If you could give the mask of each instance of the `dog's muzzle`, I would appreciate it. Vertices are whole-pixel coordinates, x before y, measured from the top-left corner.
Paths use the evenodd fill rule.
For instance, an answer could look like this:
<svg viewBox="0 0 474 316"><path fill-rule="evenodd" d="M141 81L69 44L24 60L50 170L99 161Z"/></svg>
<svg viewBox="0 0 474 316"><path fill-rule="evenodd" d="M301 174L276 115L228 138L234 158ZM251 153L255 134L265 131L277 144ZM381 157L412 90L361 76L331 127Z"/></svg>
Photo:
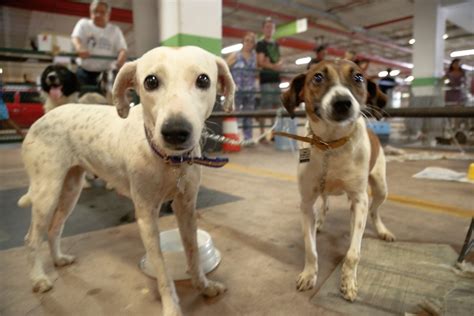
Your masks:
<svg viewBox="0 0 474 316"><path fill-rule="evenodd" d="M61 85L61 84L58 77L55 73L49 73L46 78L46 82L49 86L53 87L57 87Z"/></svg>
<svg viewBox="0 0 474 316"><path fill-rule="evenodd" d="M162 137L166 144L171 145L172 148L180 150L185 149L189 147L188 145L191 139L193 129L191 124L186 120L182 118L172 118L165 121L162 126L161 131Z"/></svg>
<svg viewBox="0 0 474 316"><path fill-rule="evenodd" d="M348 119L352 117L353 115L353 103L351 99L351 98L343 96L339 96L334 98L331 104L331 118L335 121L343 121Z"/></svg>

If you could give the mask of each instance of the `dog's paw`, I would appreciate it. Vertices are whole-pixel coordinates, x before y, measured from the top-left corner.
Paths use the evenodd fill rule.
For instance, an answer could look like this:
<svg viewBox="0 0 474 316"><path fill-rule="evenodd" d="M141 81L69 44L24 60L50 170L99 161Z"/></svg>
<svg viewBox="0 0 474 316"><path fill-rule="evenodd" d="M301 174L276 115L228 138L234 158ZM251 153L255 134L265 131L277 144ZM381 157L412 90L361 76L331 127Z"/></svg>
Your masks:
<svg viewBox="0 0 474 316"><path fill-rule="evenodd" d="M209 280L207 286L202 290L202 294L207 297L214 297L219 295L225 292L227 289L224 284L223 284L219 282Z"/></svg>
<svg viewBox="0 0 474 316"><path fill-rule="evenodd" d="M298 291L306 291L311 289L315 287L317 280L317 273L313 272L309 272L303 271L304 272L300 273L297 279L297 284L296 286Z"/></svg>
<svg viewBox="0 0 474 316"><path fill-rule="evenodd" d="M356 280L352 278L343 278L341 281L341 285L340 290L344 298L345 299L352 302L356 300L357 294L357 287Z"/></svg>
<svg viewBox="0 0 474 316"><path fill-rule="evenodd" d="M41 278L39 278L33 282L33 289L32 287L33 292L38 293L43 293L49 291L53 286L51 281L45 276Z"/></svg>
<svg viewBox="0 0 474 316"><path fill-rule="evenodd" d="M380 232L378 235L380 239L390 242L392 242L396 240L396 238L394 234L387 230L383 232Z"/></svg>
<svg viewBox="0 0 474 316"><path fill-rule="evenodd" d="M164 306L163 311L163 316L181 316L183 315L179 308L180 307L169 308L165 308Z"/></svg>
<svg viewBox="0 0 474 316"><path fill-rule="evenodd" d="M318 233L322 231L323 223L324 222L319 220L319 218L316 222L316 232Z"/></svg>
<svg viewBox="0 0 474 316"><path fill-rule="evenodd" d="M75 262L76 258L75 256L69 255L61 255L60 257L56 258L54 262L55 266L60 267L66 266L71 264Z"/></svg>

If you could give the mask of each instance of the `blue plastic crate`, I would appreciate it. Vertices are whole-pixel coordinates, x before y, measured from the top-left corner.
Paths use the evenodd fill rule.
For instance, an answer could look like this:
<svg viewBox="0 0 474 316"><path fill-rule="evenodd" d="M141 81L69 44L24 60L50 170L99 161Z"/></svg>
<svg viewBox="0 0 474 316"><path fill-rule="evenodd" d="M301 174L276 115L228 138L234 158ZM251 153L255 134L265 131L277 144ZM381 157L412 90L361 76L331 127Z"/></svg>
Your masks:
<svg viewBox="0 0 474 316"><path fill-rule="evenodd" d="M386 145L388 143L390 134L390 125L388 122L372 121L368 121L367 125L378 137L382 145Z"/></svg>
<svg viewBox="0 0 474 316"><path fill-rule="evenodd" d="M370 121L372 122L368 122L367 126L376 134L379 135L389 135L390 133L390 125L388 122Z"/></svg>

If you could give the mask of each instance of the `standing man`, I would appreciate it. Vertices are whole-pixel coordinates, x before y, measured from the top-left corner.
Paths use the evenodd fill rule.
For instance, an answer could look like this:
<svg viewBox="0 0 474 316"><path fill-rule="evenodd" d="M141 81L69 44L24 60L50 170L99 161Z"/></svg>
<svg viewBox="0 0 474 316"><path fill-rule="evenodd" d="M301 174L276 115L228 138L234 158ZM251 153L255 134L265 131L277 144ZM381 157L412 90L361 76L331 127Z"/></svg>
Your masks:
<svg viewBox="0 0 474 316"><path fill-rule="evenodd" d="M263 23L263 34L264 38L257 42L256 50L257 54L257 66L261 68L260 75L260 87L261 95L260 108L265 109L274 109L278 107L280 103L280 90L279 86L280 82L280 76L279 72L282 70L282 63L280 59L280 54L279 45L273 39L273 35L275 31L275 24L271 17L267 17ZM264 128L265 118L259 120L261 133L264 133Z"/></svg>
<svg viewBox="0 0 474 316"><path fill-rule="evenodd" d="M106 59L98 59L90 58L91 55L100 55L117 56L116 63L117 70L125 63L127 55L127 45L122 32L119 27L108 23L110 16L111 8L107 1L103 0L93 0L90 5L90 19L84 18L80 19L75 26L71 36L72 42L79 57L77 73L78 78L81 84L88 85L97 85L99 76L101 72L109 70L113 61Z"/></svg>

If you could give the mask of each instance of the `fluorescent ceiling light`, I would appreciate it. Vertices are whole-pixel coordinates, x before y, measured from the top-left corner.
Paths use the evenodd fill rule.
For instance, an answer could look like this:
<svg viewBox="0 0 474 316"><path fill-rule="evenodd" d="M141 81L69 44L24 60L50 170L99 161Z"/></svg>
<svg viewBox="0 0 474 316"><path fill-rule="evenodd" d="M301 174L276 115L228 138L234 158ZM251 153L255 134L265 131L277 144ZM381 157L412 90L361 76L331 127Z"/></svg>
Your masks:
<svg viewBox="0 0 474 316"><path fill-rule="evenodd" d="M308 64L311 60L311 57L302 57L304 58L300 58L295 61L295 64L298 65Z"/></svg>
<svg viewBox="0 0 474 316"><path fill-rule="evenodd" d="M474 49L471 49L467 50L455 51L450 54L450 57L461 57L470 55L474 55Z"/></svg>
<svg viewBox="0 0 474 316"><path fill-rule="evenodd" d="M222 49L221 52L223 54L228 54L234 52L240 51L244 45L241 43L233 45L229 46L228 46Z"/></svg>
<svg viewBox="0 0 474 316"><path fill-rule="evenodd" d="M463 64L462 66L461 64L461 68L462 68L469 71L474 71L474 67L472 66L467 65Z"/></svg>
<svg viewBox="0 0 474 316"><path fill-rule="evenodd" d="M380 78L385 77L388 75L388 72L386 71L382 71L378 73L378 77L382 77Z"/></svg>
<svg viewBox="0 0 474 316"><path fill-rule="evenodd" d="M400 74L400 70L396 69L391 71L390 72L390 76L396 76Z"/></svg>
<svg viewBox="0 0 474 316"><path fill-rule="evenodd" d="M409 44L413 45L413 44L417 41L413 38L409 40Z"/></svg>
<svg viewBox="0 0 474 316"><path fill-rule="evenodd" d="M288 82L283 82L279 84L279 88L281 89L285 89L289 87L290 83Z"/></svg>
<svg viewBox="0 0 474 316"><path fill-rule="evenodd" d="M411 75L406 78L405 79L406 82L410 82L414 80L414 76Z"/></svg>

